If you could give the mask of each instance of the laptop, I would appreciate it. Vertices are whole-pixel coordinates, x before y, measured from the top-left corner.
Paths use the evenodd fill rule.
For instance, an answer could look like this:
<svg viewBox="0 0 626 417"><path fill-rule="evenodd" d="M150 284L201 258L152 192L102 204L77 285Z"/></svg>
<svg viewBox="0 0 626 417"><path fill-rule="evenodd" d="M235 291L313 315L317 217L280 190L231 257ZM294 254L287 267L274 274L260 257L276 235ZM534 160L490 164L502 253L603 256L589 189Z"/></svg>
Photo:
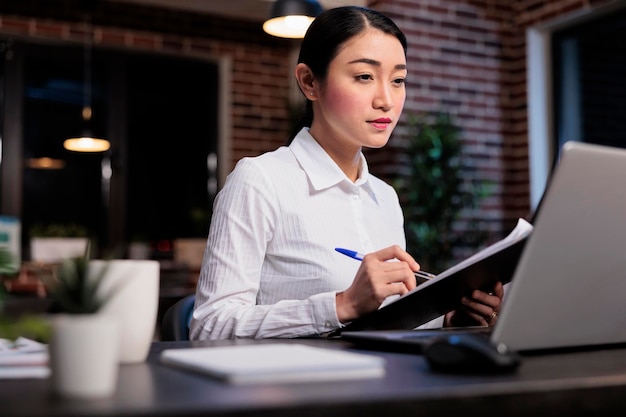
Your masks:
<svg viewBox="0 0 626 417"><path fill-rule="evenodd" d="M366 343L380 347L413 347L417 350L445 332L473 332L485 334L494 344L503 343L510 349L520 352L543 351L553 349L592 347L626 343L626 234L626 149L622 149L579 142L568 142L562 148L560 160L554 171L534 219L534 229L527 242L506 292L496 325L490 328L483 327L419 330L375 330L344 332L341 337L356 343Z"/></svg>

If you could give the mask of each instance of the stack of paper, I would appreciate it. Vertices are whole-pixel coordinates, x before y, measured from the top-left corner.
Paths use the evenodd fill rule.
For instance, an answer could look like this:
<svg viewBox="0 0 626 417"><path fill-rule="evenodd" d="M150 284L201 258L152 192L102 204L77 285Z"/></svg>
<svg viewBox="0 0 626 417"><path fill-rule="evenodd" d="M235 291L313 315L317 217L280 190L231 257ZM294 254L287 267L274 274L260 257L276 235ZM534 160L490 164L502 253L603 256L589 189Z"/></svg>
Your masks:
<svg viewBox="0 0 626 417"><path fill-rule="evenodd" d="M384 360L377 356L338 350L313 347L302 344L272 343L267 344L221 347L169 349L163 351L160 358L163 363L206 374L234 384L245 384L283 382L310 382L314 381L380 377L384 375Z"/></svg>
<svg viewBox="0 0 626 417"><path fill-rule="evenodd" d="M48 366L48 352L47 345L28 339L20 337L14 341L6 339L0 339L0 379L33 378L47 378L50 374L50 370Z"/></svg>

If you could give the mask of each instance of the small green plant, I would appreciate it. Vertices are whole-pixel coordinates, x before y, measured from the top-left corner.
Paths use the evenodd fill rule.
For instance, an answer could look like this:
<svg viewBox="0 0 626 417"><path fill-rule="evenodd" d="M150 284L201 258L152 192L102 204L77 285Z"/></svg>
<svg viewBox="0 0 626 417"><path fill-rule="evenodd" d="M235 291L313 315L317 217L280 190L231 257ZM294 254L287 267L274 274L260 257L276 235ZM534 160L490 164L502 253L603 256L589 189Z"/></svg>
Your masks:
<svg viewBox="0 0 626 417"><path fill-rule="evenodd" d="M4 313L4 305L7 294L5 288L4 283L0 280L0 338L14 340L21 336L43 342L47 342L50 330L47 322L40 317L33 315L25 315L15 318L6 317ZM6 275L11 276L16 272L11 268L13 259L10 252L4 248L0 248L0 276Z"/></svg>
<svg viewBox="0 0 626 417"><path fill-rule="evenodd" d="M44 277L44 283L51 297L56 303L55 307L58 311L69 314L94 314L105 304L108 299L108 295L101 292L100 288L107 271L107 263L103 268L99 269L97 274L92 277L89 273L89 253L90 249L88 244L85 255L65 260L57 268L54 275Z"/></svg>
<svg viewBox="0 0 626 417"><path fill-rule="evenodd" d="M34 224L29 230L31 237L88 237L88 230L84 226L72 223L68 224L58 224L54 223L45 225L41 224Z"/></svg>
<svg viewBox="0 0 626 417"><path fill-rule="evenodd" d="M44 343L48 342L50 334L50 328L48 322L41 317L34 315L25 315L15 319L11 319L0 315L0 338L11 340L15 340L20 337L24 337Z"/></svg>
<svg viewBox="0 0 626 417"><path fill-rule="evenodd" d="M52 298L57 302L58 308L64 312L72 314L92 314L97 312L103 303L98 294L98 290L100 279L89 280L87 276L88 274L88 259L85 257L77 257L62 262L57 271L56 276L56 282L48 284L47 287Z"/></svg>
<svg viewBox="0 0 626 417"><path fill-rule="evenodd" d="M470 221L471 232L457 233L453 227L462 210L475 207L488 193L487 184L483 181L471 180L471 168L464 164L462 143L460 139L460 130L453 122L450 115L443 113L432 115L413 116L409 118L410 141L405 153L405 169L403 174L393 183L400 197L404 212L408 253L412 254L425 270L439 273L454 263L453 252L455 245L462 245L476 247L488 236Z"/></svg>
<svg viewBox="0 0 626 417"><path fill-rule="evenodd" d="M11 267L12 263L12 257L10 252L6 248L0 247L0 278L7 274L8 274L13 272ZM4 300L6 296L5 293L5 289L4 282L0 279L0 283L3 285L0 285L0 313L2 313L4 305Z"/></svg>
<svg viewBox="0 0 626 417"><path fill-rule="evenodd" d="M0 247L0 276L11 275L16 274L16 269L14 265L14 258L10 251L3 247Z"/></svg>

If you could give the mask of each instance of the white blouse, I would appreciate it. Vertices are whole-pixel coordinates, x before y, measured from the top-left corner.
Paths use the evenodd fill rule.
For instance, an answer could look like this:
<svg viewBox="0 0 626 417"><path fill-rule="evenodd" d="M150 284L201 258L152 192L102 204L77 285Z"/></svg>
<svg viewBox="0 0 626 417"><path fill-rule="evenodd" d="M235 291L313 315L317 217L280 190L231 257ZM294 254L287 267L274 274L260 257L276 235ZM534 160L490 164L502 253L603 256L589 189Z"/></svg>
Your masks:
<svg viewBox="0 0 626 417"><path fill-rule="evenodd" d="M196 292L196 306L190 328L191 339L295 337L326 333L342 326L336 315L335 294L351 285L360 262L334 251L337 246L367 253L395 244L405 248L402 213L396 192L392 187L370 174L363 154L359 179L353 184L308 132L303 128L289 147L282 147L257 157L241 159L229 177L216 199L202 267Z"/></svg>

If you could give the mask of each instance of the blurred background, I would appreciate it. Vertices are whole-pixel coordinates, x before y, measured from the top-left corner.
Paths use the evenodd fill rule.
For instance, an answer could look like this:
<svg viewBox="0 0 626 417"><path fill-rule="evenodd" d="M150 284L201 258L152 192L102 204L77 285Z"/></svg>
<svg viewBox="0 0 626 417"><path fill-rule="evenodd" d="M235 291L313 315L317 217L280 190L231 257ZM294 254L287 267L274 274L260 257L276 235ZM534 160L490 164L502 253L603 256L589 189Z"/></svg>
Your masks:
<svg viewBox="0 0 626 417"><path fill-rule="evenodd" d="M19 220L19 245L21 261L34 262L31 241L38 237L86 237L95 242L101 254L162 260L164 284L175 298L193 291L210 219L213 198L237 160L269 151L285 143L302 104L292 76L300 40L269 35L262 28L274 2L270 0L2 0L0 10L0 216ZM453 183L453 197L430 209L437 213L454 206L447 223L430 232L445 238L428 244L434 253L414 253L416 258L432 256L448 264L507 234L519 217L532 217L563 141L576 140L623 147L626 143L626 44L626 9L623 1L522 0L373 0L351 1L319 1L323 8L352 4L371 7L390 16L407 35L409 73L405 114L386 149L366 151L372 172L402 189L401 198L409 208L426 206L428 190L409 200L410 190L401 188L419 181L413 160L415 149L432 156L457 147L459 151L446 161L431 157L428 179L438 189ZM95 154L65 150L63 140L80 134L88 121L90 132L109 141L110 149ZM421 134L434 125L437 139L452 127L455 132L437 153L434 137ZM408 227L436 222L422 213L417 220L407 214ZM437 174L453 165L456 178L439 180ZM82 112L87 103L92 112L87 121ZM416 140L426 140L427 148L413 146ZM447 126L437 125L443 115Z"/></svg>

